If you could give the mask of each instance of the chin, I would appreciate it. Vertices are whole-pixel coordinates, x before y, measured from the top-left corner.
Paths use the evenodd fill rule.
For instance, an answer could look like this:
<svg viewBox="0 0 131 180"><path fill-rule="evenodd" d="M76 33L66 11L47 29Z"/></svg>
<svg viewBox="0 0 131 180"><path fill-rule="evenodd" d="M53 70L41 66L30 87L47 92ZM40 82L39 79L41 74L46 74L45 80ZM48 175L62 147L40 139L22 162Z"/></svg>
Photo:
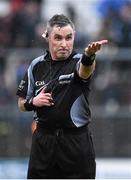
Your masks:
<svg viewBox="0 0 131 180"><path fill-rule="evenodd" d="M70 56L60 56L59 55L58 60L64 60L68 58Z"/></svg>
<svg viewBox="0 0 131 180"><path fill-rule="evenodd" d="M59 60L63 60L67 59L70 55L71 54L60 54L58 57Z"/></svg>

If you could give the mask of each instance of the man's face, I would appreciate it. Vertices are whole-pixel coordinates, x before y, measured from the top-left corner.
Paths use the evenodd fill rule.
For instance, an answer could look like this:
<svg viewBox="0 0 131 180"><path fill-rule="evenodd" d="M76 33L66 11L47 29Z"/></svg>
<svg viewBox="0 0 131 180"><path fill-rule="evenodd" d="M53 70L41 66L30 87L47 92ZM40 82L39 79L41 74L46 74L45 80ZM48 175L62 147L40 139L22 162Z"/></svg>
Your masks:
<svg viewBox="0 0 131 180"><path fill-rule="evenodd" d="M66 25L68 26L60 27L54 26L49 34L49 40L48 38L49 45L49 49L53 60L63 60L68 58L72 52L74 43L74 35L75 33L73 29L70 25Z"/></svg>

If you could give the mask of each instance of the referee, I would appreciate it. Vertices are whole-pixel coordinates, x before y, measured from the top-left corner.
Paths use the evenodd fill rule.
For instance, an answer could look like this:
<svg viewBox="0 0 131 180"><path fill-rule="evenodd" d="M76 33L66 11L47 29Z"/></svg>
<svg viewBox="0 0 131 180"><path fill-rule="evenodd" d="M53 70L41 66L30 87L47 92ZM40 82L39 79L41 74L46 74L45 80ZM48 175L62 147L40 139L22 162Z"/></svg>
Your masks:
<svg viewBox="0 0 131 180"><path fill-rule="evenodd" d="M32 142L27 179L95 179L96 166L95 161L95 155L91 135L88 129L88 125L91 120L91 116L88 99L90 90L90 83L95 67L95 54L101 47L101 45L107 43L107 40L98 41L92 43L87 46L82 54L75 52L74 49L75 28L73 23L69 18L62 14L55 14L47 23L47 28L43 36L48 41L48 48L42 56L38 57L32 61L25 75L20 83L17 91L19 108L23 111L34 111L37 118L37 127L34 132L32 138Z"/></svg>

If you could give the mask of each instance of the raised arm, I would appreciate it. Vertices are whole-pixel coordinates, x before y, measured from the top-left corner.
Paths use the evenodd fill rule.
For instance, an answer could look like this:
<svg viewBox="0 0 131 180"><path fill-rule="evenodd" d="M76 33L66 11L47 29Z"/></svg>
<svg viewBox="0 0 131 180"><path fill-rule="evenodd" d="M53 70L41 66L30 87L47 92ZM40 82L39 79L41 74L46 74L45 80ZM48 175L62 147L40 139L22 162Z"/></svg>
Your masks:
<svg viewBox="0 0 131 180"><path fill-rule="evenodd" d="M95 58L95 53L101 49L102 45L107 44L108 42L108 40L103 40L95 42L94 42L88 45L89 46L85 48L84 54L81 60L79 71L79 76L84 79L86 79L92 74L95 69L95 63L96 65Z"/></svg>

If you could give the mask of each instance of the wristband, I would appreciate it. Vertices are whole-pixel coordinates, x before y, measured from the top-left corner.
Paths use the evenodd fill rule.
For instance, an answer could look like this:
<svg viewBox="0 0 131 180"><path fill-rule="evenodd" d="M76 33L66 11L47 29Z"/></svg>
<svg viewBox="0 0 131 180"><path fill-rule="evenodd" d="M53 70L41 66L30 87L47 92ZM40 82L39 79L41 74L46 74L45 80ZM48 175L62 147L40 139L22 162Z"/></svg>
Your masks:
<svg viewBox="0 0 131 180"><path fill-rule="evenodd" d="M83 54L81 61L81 63L85 66L91 66L93 63L95 59L95 56L97 55L93 54L89 56L85 54Z"/></svg>
<svg viewBox="0 0 131 180"><path fill-rule="evenodd" d="M24 104L24 106L27 111L31 111L36 109L36 106L34 106L32 100L33 102L33 98L29 99L27 99Z"/></svg>

